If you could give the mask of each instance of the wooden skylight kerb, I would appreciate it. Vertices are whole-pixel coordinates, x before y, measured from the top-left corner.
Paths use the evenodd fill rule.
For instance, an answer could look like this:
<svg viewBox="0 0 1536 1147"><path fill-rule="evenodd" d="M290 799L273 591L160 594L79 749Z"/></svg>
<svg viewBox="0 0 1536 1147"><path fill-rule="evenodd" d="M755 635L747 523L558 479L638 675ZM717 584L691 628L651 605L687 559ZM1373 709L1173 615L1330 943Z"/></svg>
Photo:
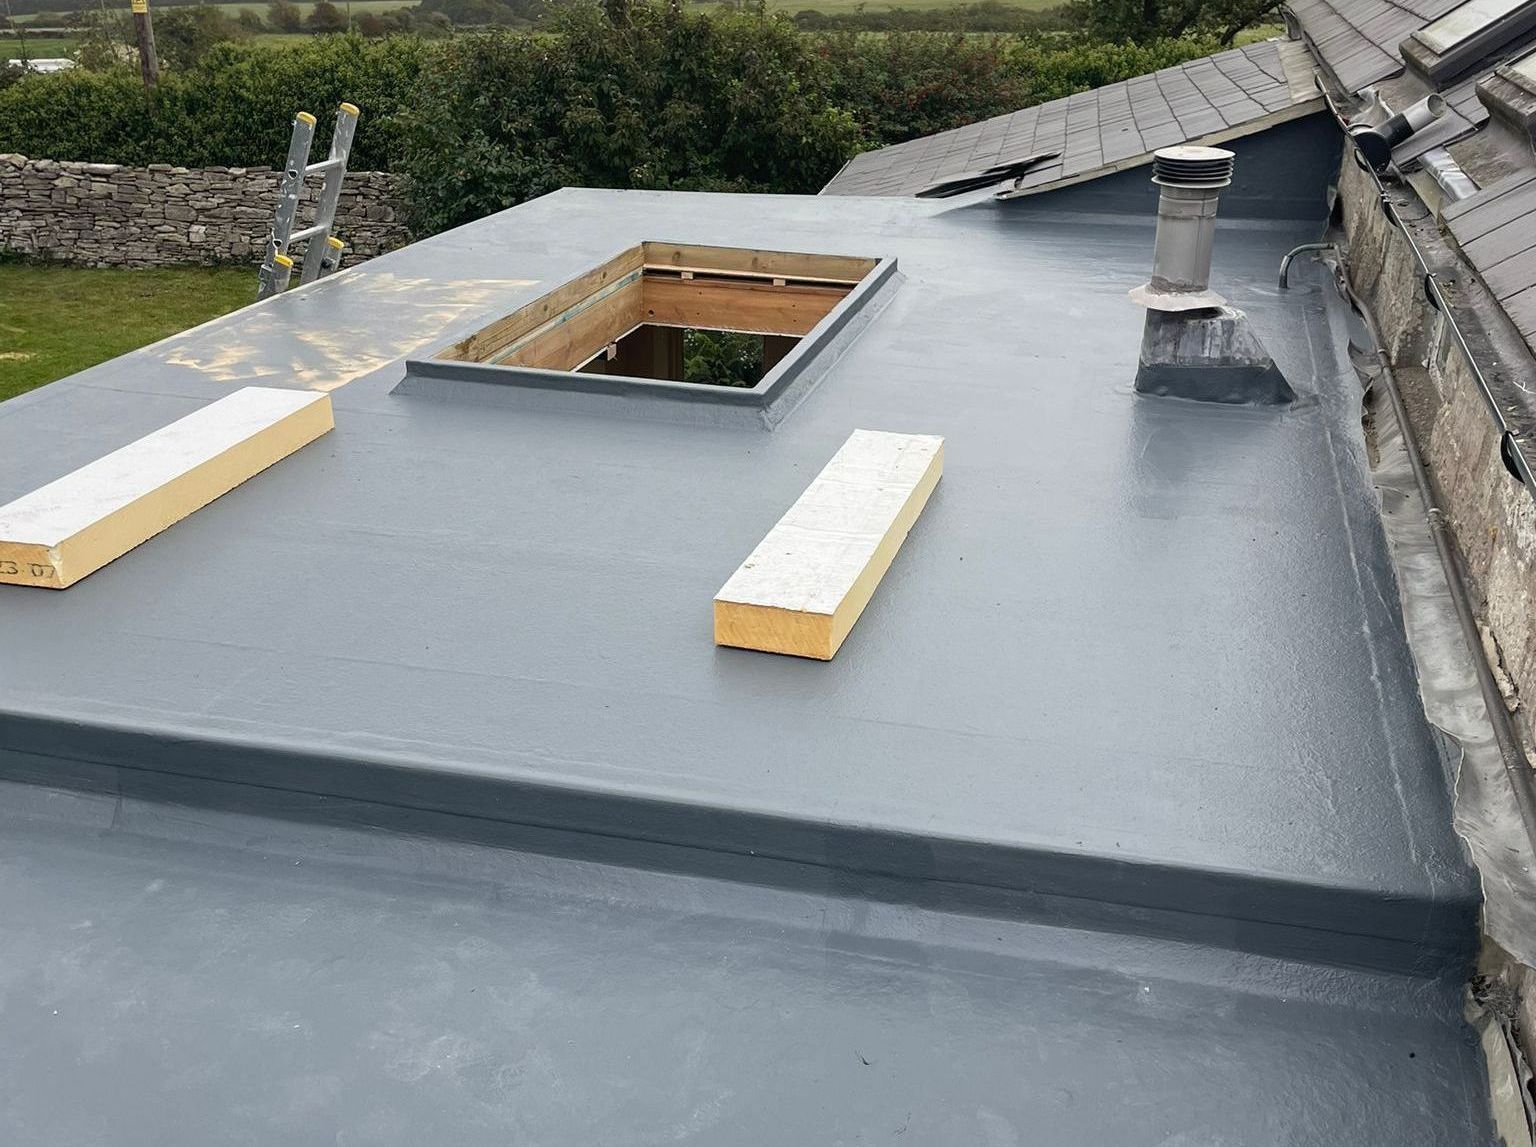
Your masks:
<svg viewBox="0 0 1536 1147"><path fill-rule="evenodd" d="M874 311L868 305L895 277L895 259L649 242L635 244L515 310L437 350L430 358L409 360L397 394L461 395L475 400L516 401L518 392L539 391L626 397L625 409L634 409L632 400L694 401L718 408L756 408L772 421L783 415L770 413L782 399L811 387L836 355L824 353L850 340ZM666 354L667 339L675 341L689 331L733 333L764 338L764 372L754 385L719 385L711 381L687 381L661 367L679 362L676 345ZM614 348L632 335L662 349L655 354L624 353L615 363ZM667 417L666 408L646 407Z"/></svg>
<svg viewBox="0 0 1536 1147"><path fill-rule="evenodd" d="M805 336L840 304L879 263L875 259L643 242L437 354L439 360L574 371L639 326L649 325L770 335Z"/></svg>

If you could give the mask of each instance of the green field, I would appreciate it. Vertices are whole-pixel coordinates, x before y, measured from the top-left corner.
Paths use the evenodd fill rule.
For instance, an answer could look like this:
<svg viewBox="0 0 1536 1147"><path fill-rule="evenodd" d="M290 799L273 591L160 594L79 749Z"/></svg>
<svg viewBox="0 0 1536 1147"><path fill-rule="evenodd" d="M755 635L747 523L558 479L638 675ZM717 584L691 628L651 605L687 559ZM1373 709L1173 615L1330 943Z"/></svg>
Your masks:
<svg viewBox="0 0 1536 1147"><path fill-rule="evenodd" d="M945 9L974 2L974 0L857 0L767 0L768 7L792 13L808 10L829 15L851 13L861 9L875 11L896 8L919 10ZM1066 0L1009 0L1008 6L1031 11L1042 11L1060 6ZM696 7L715 7L714 0L690 0Z"/></svg>
<svg viewBox="0 0 1536 1147"><path fill-rule="evenodd" d="M25 43L26 55L30 58L56 58L70 55L74 48L74 40L60 38L27 36ZM15 37L0 36L0 55L7 59L20 57L21 52L20 41Z"/></svg>
<svg viewBox="0 0 1536 1147"><path fill-rule="evenodd" d="M257 281L256 268L183 268L144 270L91 269L0 262L0 399L8 398L195 325L254 301Z"/></svg>

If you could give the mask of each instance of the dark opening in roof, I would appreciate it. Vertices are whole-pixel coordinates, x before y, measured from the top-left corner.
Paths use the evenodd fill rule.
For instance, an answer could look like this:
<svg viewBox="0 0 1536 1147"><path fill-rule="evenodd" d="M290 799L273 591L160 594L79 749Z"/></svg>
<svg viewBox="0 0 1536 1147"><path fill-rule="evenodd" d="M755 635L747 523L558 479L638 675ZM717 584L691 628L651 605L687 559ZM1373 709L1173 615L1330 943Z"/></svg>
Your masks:
<svg viewBox="0 0 1536 1147"><path fill-rule="evenodd" d="M893 259L647 242L628 248L426 358L409 361L402 393L416 392L426 379L492 384L496 387L720 402L768 408L797 380L808 382L825 368L816 357L859 329L851 320L896 272Z"/></svg>
<svg viewBox="0 0 1536 1147"><path fill-rule="evenodd" d="M698 329L644 323L603 348L598 354L578 368L582 373L624 376L731 387L754 387L764 375L800 342L800 337Z"/></svg>

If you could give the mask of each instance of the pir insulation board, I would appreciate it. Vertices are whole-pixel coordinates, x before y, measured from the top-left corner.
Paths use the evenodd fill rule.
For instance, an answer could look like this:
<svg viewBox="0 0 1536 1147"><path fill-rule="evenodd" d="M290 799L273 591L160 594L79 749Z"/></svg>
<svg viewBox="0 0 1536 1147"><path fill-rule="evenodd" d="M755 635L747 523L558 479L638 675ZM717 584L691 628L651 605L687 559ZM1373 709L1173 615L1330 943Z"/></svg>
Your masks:
<svg viewBox="0 0 1536 1147"><path fill-rule="evenodd" d="M66 588L330 430L334 421L328 394L250 386L224 397L0 508L0 583Z"/></svg>
<svg viewBox="0 0 1536 1147"><path fill-rule="evenodd" d="M942 473L943 441L941 437L856 430L800 497L720 590L714 601L715 641L721 645L830 660L848 635L927 502Z"/></svg>

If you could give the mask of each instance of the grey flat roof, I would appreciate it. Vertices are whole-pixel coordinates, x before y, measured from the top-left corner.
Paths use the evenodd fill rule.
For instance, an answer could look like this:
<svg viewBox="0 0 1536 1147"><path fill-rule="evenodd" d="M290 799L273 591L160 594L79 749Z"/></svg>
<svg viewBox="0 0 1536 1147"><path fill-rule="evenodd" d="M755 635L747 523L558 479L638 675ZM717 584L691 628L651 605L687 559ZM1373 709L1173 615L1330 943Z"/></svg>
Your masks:
<svg viewBox="0 0 1536 1147"><path fill-rule="evenodd" d="M936 1145L1166 1143L1452 1145L1490 1143L1475 1036L1460 1020L1460 985L1316 968L1211 949L900 907L856 896L782 891L423 840L0 783L0 1001L6 1017L0 1048L0 1134L9 1147L200 1147L205 1144L556 1145L699 1143L750 1147L867 1142Z"/></svg>
<svg viewBox="0 0 1536 1147"><path fill-rule="evenodd" d="M1131 391L1142 317L1124 295L1148 273L1152 219L1059 217L1008 206L944 213L921 201L564 191L359 267L0 405L0 499L23 493L244 383L332 388L336 431L63 594L4 587L0 646L26 651L26 671L0 682L0 772L106 769L257 784L641 843L936 882L959 901L1137 916L1136 928L1392 966L1434 966L1466 951L1478 892L1451 831L1444 767L1420 708L1358 435L1359 392L1336 315L1315 291L1277 296L1271 281L1281 252L1314 236L1312 224L1223 227L1217 244L1216 285L1242 306L1306 402L1283 413L1139 398ZM547 393L489 388L484 399L393 394L406 358L454 340L643 238L896 257L900 283L819 384L778 427L715 424L682 408L597 400L572 409ZM817 664L713 646L711 596L855 427L945 435L947 475L863 619L834 662Z"/></svg>
<svg viewBox="0 0 1536 1147"><path fill-rule="evenodd" d="M1272 286L1279 255L1316 234L1316 222L1238 223L1218 229L1214 285L1244 309L1302 399L1287 411L1212 407L1133 393L1142 315L1124 296L1149 269L1152 217L1064 214L1038 198L953 209L913 200L565 191L387 256L0 405L0 501L24 492L247 383L330 390L336 430L63 593L0 586L0 873L1 1138L8 1144L327 1143L989 1143L1484 1144L1490 1137L1478 1043L1460 1014L1479 891L1452 829L1446 760L1421 708L1368 473L1346 308L1303 266L1285 294ZM481 383L399 388L409 358L427 355L642 239L893 257L898 270L779 421L624 391L582 395ZM946 474L860 623L830 664L715 648L711 596L855 427L945 435Z"/></svg>
<svg viewBox="0 0 1536 1147"><path fill-rule="evenodd" d="M1311 83L1311 66L1301 43L1264 41L958 128L858 155L822 190L825 195L911 195L940 179L1041 153L1057 153L1057 158L1028 171L1017 183L1020 191L1039 192L1147 163L1156 149L1189 142L1216 143L1264 129L1319 109L1323 102Z"/></svg>

